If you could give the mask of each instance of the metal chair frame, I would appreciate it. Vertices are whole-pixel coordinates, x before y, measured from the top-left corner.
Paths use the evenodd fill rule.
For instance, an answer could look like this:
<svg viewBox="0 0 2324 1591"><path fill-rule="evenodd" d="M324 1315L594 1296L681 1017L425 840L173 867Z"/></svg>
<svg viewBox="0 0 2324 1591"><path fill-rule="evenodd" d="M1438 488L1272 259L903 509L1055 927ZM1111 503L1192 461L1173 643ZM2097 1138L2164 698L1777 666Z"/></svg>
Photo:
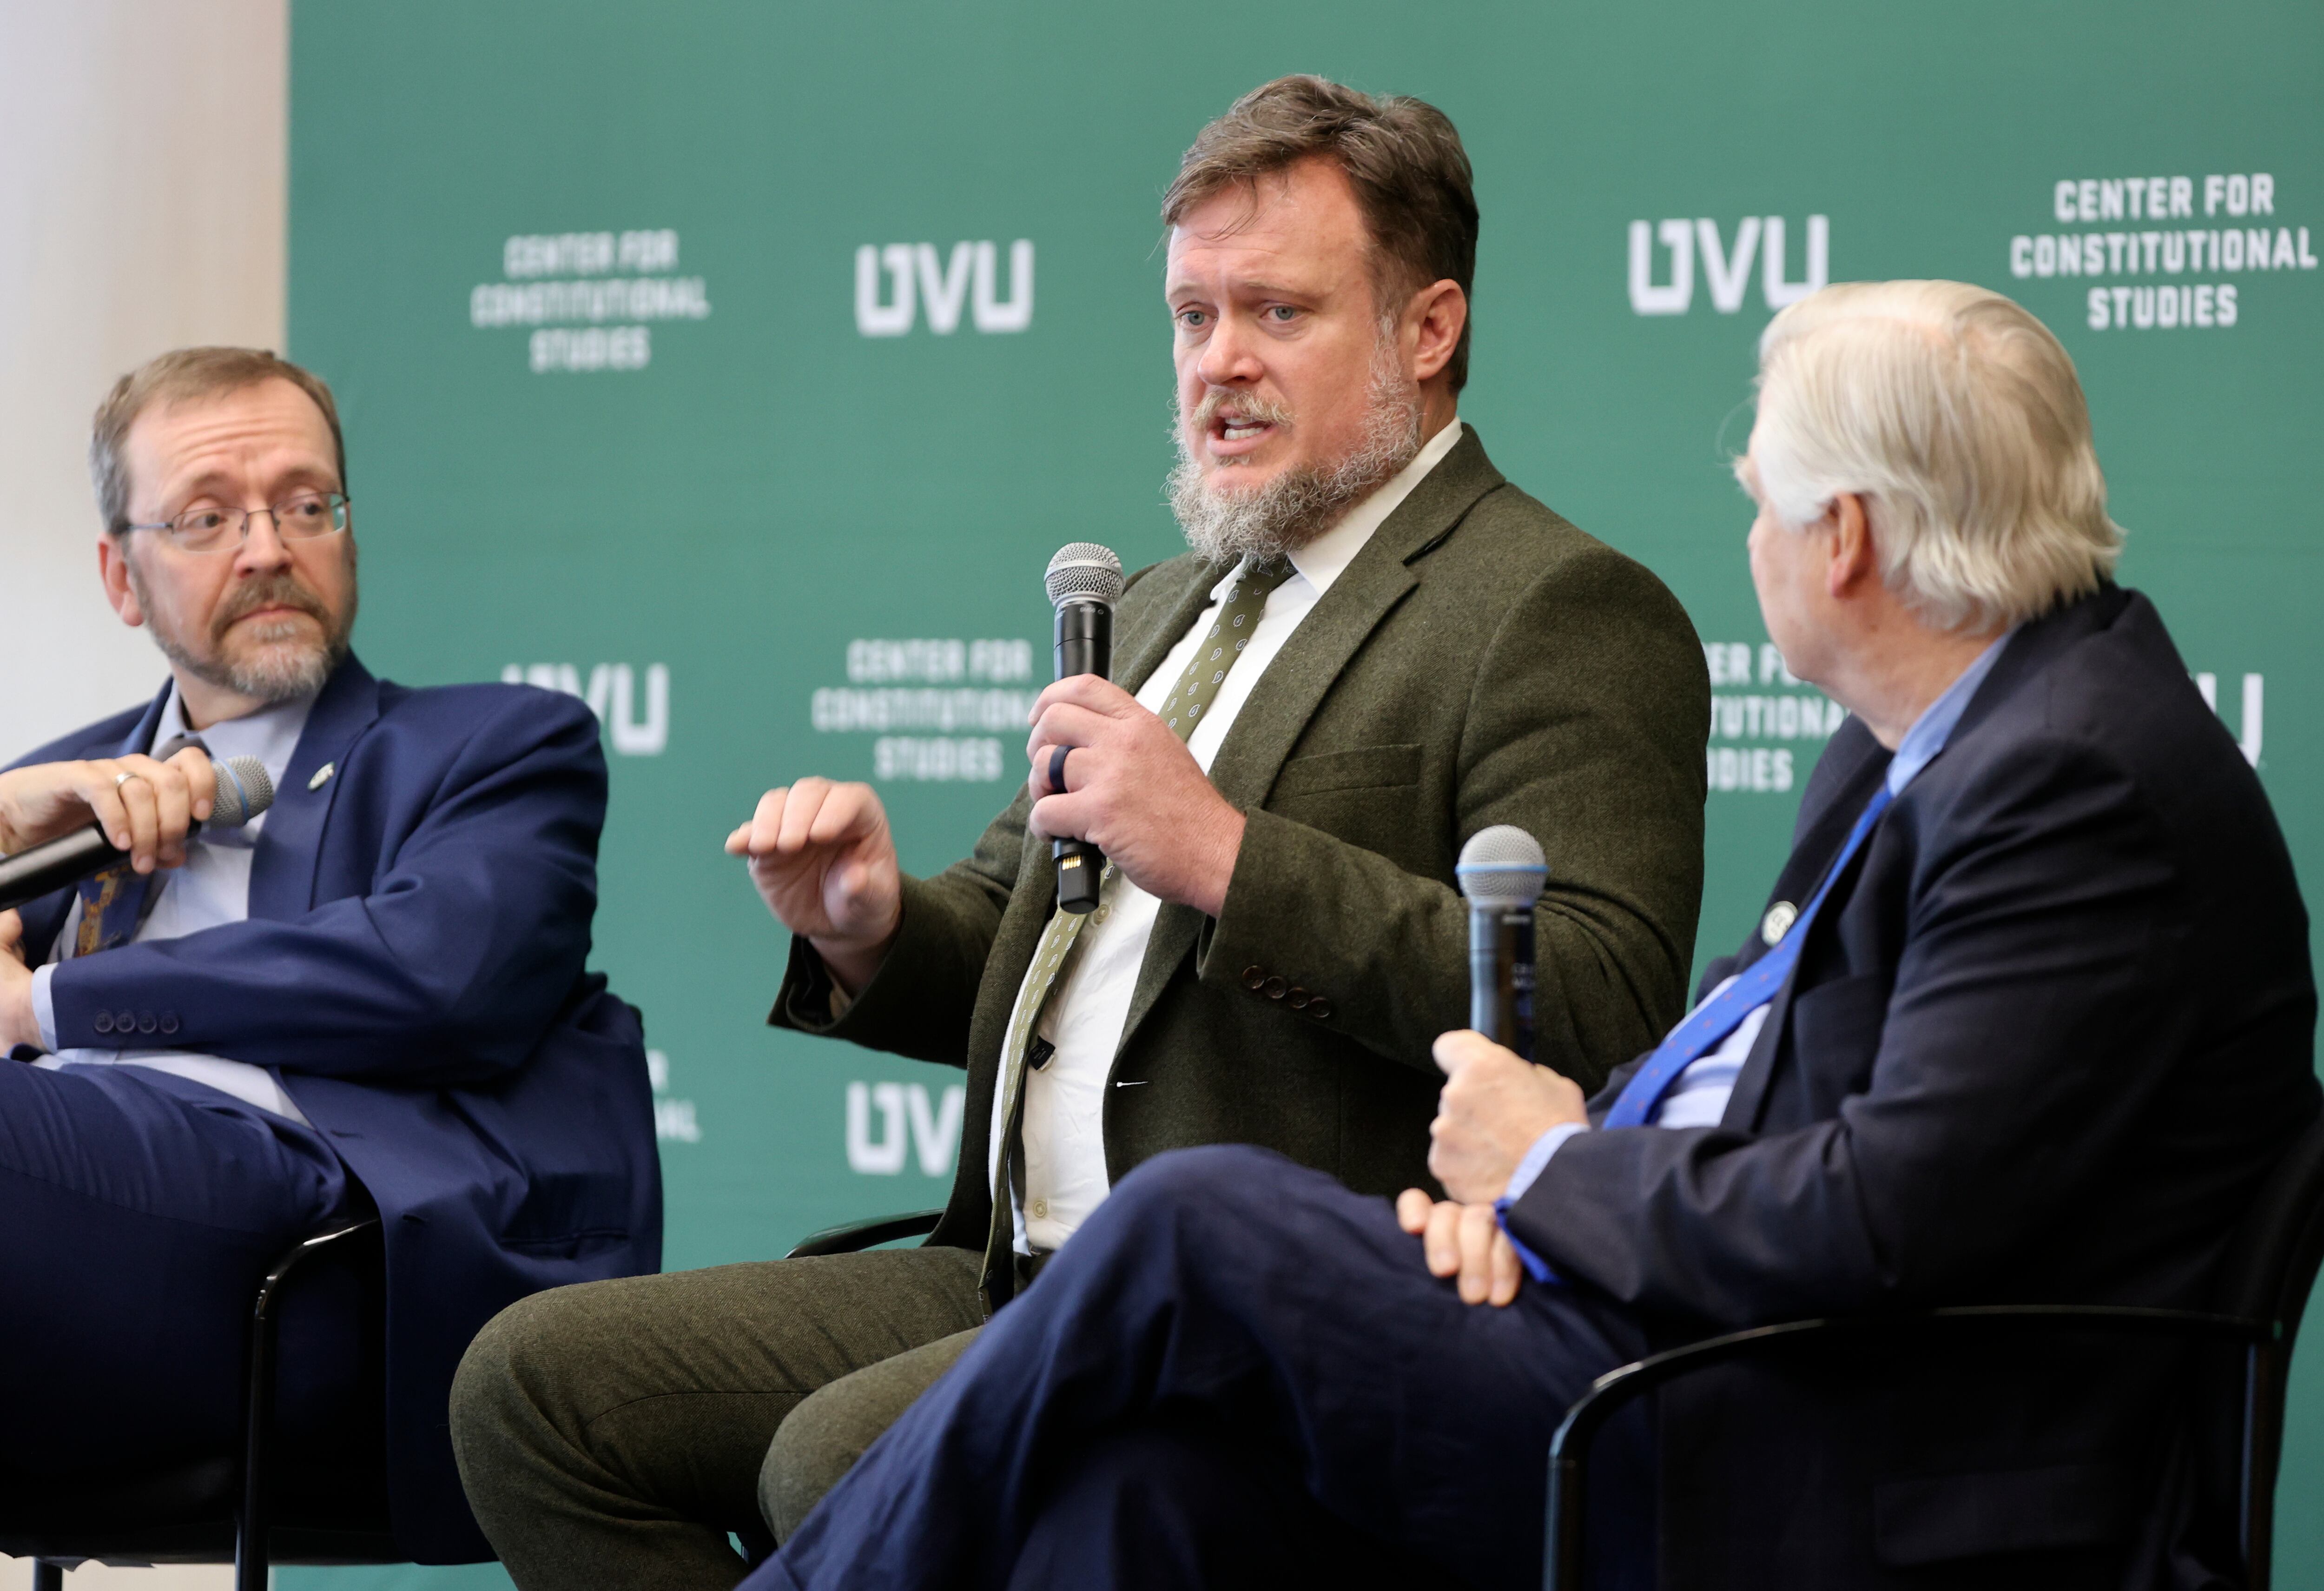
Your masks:
<svg viewBox="0 0 2324 1591"><path fill-rule="evenodd" d="M269 1579L272 1501L272 1432L279 1355L279 1304L289 1279L307 1262L346 1240L380 1229L377 1216L364 1216L309 1235L276 1259L259 1286L253 1303L246 1360L244 1440L239 1460L239 1500L235 1518L235 1591L265 1591ZM35 1558L32 1591L62 1591L66 1568L103 1555L101 1549L69 1557ZM308 1559L303 1561L389 1563L403 1561L402 1558L364 1555ZM219 1561L209 1558L175 1558L171 1561Z"/></svg>
<svg viewBox="0 0 2324 1591"><path fill-rule="evenodd" d="M2238 1544L2246 1591L2269 1591L2273 1517L2289 1368L2305 1305L2324 1260L2324 1120L2318 1121L2294 1142L2257 1195L2224 1265L2223 1290L2232 1314L2153 1308L2033 1304L1950 1308L1914 1313L1806 1319L1734 1332L1648 1356L1603 1374L1569 1410L1552 1440L1545 1558L1546 1591L1582 1591L1588 1455L1594 1438L1614 1414L1655 1388L1695 1371L1831 1338L1856 1342L2049 1331L2172 1337L2239 1344L2245 1350L2237 1475Z"/></svg>

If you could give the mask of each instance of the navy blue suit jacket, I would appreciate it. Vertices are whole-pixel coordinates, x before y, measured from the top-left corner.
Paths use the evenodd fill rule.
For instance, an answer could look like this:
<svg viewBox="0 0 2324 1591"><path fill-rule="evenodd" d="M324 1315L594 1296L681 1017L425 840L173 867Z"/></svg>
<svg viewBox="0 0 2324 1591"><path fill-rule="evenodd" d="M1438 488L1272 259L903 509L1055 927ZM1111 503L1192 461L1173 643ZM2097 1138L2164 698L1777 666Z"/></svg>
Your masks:
<svg viewBox="0 0 2324 1591"><path fill-rule="evenodd" d="M2046 1301L2205 1308L2213 1269L2264 1176L2319 1108L2307 920L2287 850L2258 779L2197 690L2150 602L2110 585L2014 635L1939 755L1898 797L1811 926L1797 970L1778 995L1716 1128L1583 1133L1564 1144L1511 1212L1512 1226L1563 1274L1603 1289L1674 1339L1788 1318L1951 1304ZM1867 1444L1869 1487L1905 1472L1960 1482L1877 1553L1892 1568L1975 1553L2053 1529L2066 1543L2105 1536L2149 1490L2153 1411L2123 1389L2081 1404L2039 1385L1990 1383L1960 1402L1924 1399L1954 1424L1954 1445L1900 1451L1881 1442L1916 1427L1895 1419ZM1832 738L1804 793L1794 852L1768 899L1804 902L1885 774L1890 756L1853 717ZM1729 1560L1799 1522L1813 1490L1777 1463L1789 1491L1739 1523L1744 1540L1708 1531ZM1757 933L1707 973L1705 987L1766 952ZM1602 1117L1636 1065L1618 1070L1590 1108ZM1868 1531L1880 1509L1867 1505L1827 1529ZM1983 1438L2015 1430L1997 1454Z"/></svg>
<svg viewBox="0 0 2324 1591"><path fill-rule="evenodd" d="M376 679L350 656L316 701L254 851L247 920L62 963L51 984L59 1047L112 1047L98 1013L151 1014L177 1047L281 1068L283 1086L377 1200L386 1238L390 1497L400 1540L423 1562L491 1556L466 1506L449 1445L446 1399L459 1357L482 1324L519 1297L552 1286L659 1270L662 1209L651 1102L638 1015L586 970L607 781L595 717L576 698L522 686L483 685L411 689ZM146 751L167 689L152 702L42 747L25 763ZM24 908L27 958L38 966L65 922L73 895L65 890Z"/></svg>

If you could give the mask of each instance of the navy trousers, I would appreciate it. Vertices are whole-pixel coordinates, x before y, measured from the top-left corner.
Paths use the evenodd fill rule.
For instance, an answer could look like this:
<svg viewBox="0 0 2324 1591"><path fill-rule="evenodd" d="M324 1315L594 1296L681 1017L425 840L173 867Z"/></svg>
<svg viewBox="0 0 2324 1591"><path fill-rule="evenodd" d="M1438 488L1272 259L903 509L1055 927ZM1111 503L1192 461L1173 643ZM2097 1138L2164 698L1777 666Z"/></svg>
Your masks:
<svg viewBox="0 0 2324 1591"><path fill-rule="evenodd" d="M240 1450L247 1320L256 1288L272 1260L326 1220L369 1204L334 1152L318 1133L192 1081L134 1067L74 1067L52 1071L0 1059L0 1422L11 1434L0 1466L45 1488L120 1477ZM312 1278L295 1281L283 1303L278 1418L288 1458L377 1456L380 1418L365 1281L351 1268L319 1268Z"/></svg>
<svg viewBox="0 0 2324 1591"><path fill-rule="evenodd" d="M1549 1439L1563 1412L1597 1375L1646 1351L1645 1334L1612 1304L1569 1288L1526 1286L1508 1309L1462 1305L1451 1281L1433 1279L1388 1206L1261 1149L1226 1146L1170 1152L1127 1176L1020 1300L1001 1311L967 1355L872 1448L783 1549L743 1583L761 1588L1137 1586L1314 1582L1335 1542L1385 1573L1334 1582L1426 1584L1429 1573L1478 1587L1539 1586ZM1639 1540L1640 1521L1609 1520L1604 1540Z"/></svg>

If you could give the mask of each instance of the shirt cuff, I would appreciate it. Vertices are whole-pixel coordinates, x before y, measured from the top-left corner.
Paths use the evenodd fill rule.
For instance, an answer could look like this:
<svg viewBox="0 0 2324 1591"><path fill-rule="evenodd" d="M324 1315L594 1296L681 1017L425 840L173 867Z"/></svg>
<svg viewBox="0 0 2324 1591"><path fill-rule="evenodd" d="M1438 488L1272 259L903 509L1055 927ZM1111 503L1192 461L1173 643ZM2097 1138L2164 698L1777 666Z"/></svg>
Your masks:
<svg viewBox="0 0 2324 1591"><path fill-rule="evenodd" d="M31 998L42 1048L51 1054L57 1053L58 1047L51 985L56 965L51 962L33 970Z"/></svg>
<svg viewBox="0 0 2324 1591"><path fill-rule="evenodd" d="M1513 1203L1523 1197L1560 1147L1574 1134L1591 1130L1586 1123L1563 1123L1548 1129L1534 1142L1509 1178L1502 1198Z"/></svg>

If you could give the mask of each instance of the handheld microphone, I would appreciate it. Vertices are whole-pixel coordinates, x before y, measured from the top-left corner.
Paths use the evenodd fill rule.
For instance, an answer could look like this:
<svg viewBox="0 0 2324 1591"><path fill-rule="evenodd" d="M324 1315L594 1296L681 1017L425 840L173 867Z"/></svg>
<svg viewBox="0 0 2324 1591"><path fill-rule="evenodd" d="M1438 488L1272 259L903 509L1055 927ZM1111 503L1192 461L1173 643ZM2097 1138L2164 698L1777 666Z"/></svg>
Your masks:
<svg viewBox="0 0 2324 1591"><path fill-rule="evenodd" d="M1055 678L1061 680L1084 673L1110 679L1112 615L1124 585L1120 560L1111 550L1095 543L1081 542L1063 546L1049 561L1044 584L1055 611ZM1053 839L1058 908L1068 912L1085 913L1096 907L1104 858L1098 847L1084 840Z"/></svg>
<svg viewBox="0 0 2324 1591"><path fill-rule="evenodd" d="M1463 846L1455 869L1462 893L1470 904L1471 1027L1528 1060L1534 1057L1533 998L1535 987L1535 905L1544 887L1547 870L1544 850L1533 837L1515 826L1499 825L1480 830Z"/></svg>
<svg viewBox="0 0 2324 1591"><path fill-rule="evenodd" d="M105 870L129 854L112 846L99 824L93 823L72 833L0 860L0 910L13 909ZM212 815L206 822L209 828L240 828L270 808L275 795L271 779L258 757L240 756L213 763L217 777ZM198 822L189 830L189 836L206 826Z"/></svg>

